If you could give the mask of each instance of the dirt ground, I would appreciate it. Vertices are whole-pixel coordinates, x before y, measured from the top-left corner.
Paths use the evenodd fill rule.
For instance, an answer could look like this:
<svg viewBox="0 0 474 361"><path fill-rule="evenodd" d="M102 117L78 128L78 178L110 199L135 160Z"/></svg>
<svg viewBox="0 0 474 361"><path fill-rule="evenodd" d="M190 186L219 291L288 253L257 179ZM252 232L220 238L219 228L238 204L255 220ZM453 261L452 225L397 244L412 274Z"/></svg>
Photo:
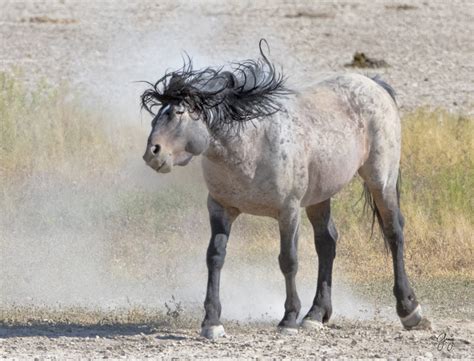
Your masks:
<svg viewBox="0 0 474 361"><path fill-rule="evenodd" d="M118 103L123 103L123 98L113 97L136 80L156 80L166 68L180 66L182 51L188 52L199 66L218 65L259 55L257 47L259 38L266 38L270 43L272 60L283 65L291 83L296 88L311 81L312 74L323 71L358 71L364 74L380 74L396 89L402 109L411 109L420 105L441 106L455 112L472 113L474 85L474 44L471 39L474 29L474 3L468 0L454 1L326 1L322 2L277 0L243 1L204 0L200 1L88 1L56 0L40 1L3 0L0 15L0 69L22 68L29 79L44 77L50 81L72 81L75 86L84 86L88 92L93 87L99 88ZM355 52L362 52L369 57L385 61L389 66L376 69L357 69L345 67L352 59Z"/></svg>
<svg viewBox="0 0 474 361"><path fill-rule="evenodd" d="M69 358L162 358L269 358L415 358L423 359L442 358L453 358L466 359L473 356L472 334L474 330L471 322L460 320L446 320L437 331L403 331L399 325L381 321L375 322L366 322L337 319L319 331L300 330L299 335L289 336L279 334L275 327L264 324L243 325L228 327L228 336L215 342L208 341L200 337L197 330L178 328L155 328L143 325L132 326L96 327L65 326L55 327L26 327L0 328L0 357L43 358L62 360Z"/></svg>
<svg viewBox="0 0 474 361"><path fill-rule="evenodd" d="M257 56L258 38L267 37L272 49L272 58L284 67L295 85L311 81L311 74L318 71L358 71L364 74L381 74L397 91L402 111L422 106L443 107L451 111L473 114L474 74L474 4L471 0L390 2L348 1L323 2L278 0L244 1L146 1L30 1L0 0L0 70L12 71L18 67L32 82L44 78L51 82L67 82L83 90L102 95L110 101L135 107L130 112L137 114L137 99L122 100L124 95L135 94L135 89L121 91L120 87L131 87L131 81L144 79L155 80L167 66L179 65L181 50L187 50L201 66ZM60 360L70 358L253 358L257 357L280 358L377 358L426 358L441 357L465 359L474 357L472 305L460 304L454 299L436 312L432 330L404 331L398 322L381 319L361 320L335 317L328 326L318 331L301 330L297 336L280 335L274 326L266 323L232 323L226 328L228 336L214 343L200 338L195 325L168 327L143 324L106 326L60 325L0 325L0 358L43 358ZM375 69L354 69L346 67L357 50L373 58L385 60L388 66ZM461 307L470 309L459 315L450 311Z"/></svg>

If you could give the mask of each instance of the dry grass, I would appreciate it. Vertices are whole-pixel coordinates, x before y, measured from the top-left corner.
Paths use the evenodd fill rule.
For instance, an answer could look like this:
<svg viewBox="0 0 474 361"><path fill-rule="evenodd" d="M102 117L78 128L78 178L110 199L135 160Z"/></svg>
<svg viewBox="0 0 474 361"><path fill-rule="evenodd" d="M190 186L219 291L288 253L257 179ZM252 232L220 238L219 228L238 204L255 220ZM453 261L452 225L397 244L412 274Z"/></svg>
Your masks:
<svg viewBox="0 0 474 361"><path fill-rule="evenodd" d="M112 133L106 116L99 111L86 109L80 101L81 97L65 87L53 88L43 84L31 90L15 77L0 73L0 207L10 210L10 217L3 219L4 231L0 243L14 242L15 235L23 225L33 230L37 216L42 230L54 227L55 221L39 215L29 217L22 205L30 195L22 186L27 180L47 174L66 186L75 181L86 187L100 188L87 197L87 211L96 226L106 229L111 273L120 273L132 280L156 276L173 283L174 274L171 260L176 254L195 263L196 248L204 255L208 229L204 208L205 192L202 184L195 184L191 176L158 189L147 190L125 186L126 178L119 187L109 177L118 173L131 152L139 155L135 139L144 135L139 131L115 126ZM403 179L402 210L406 216L407 267L414 278L457 277L472 279L474 236L473 216L474 186L474 119L451 114L441 110L420 109L405 116L403 120L403 152L402 161ZM391 277L391 263L378 233L370 240L370 217L362 215L362 202L357 202L361 193L360 181L356 180L335 199L335 217L341 236L338 251L338 267L344 268L345 274L355 280L383 279ZM236 226L234 234L245 242L234 250L245 264L258 264L263 257L276 257L278 243L275 225L269 220L245 217ZM302 244L302 268L313 268L314 255L308 255L313 246L308 222L304 218ZM74 220L75 228L81 228L80 221ZM153 272L143 266L148 261ZM15 218L15 229L10 223ZM189 246L183 250L183 241ZM150 241L159 238L159 243Z"/></svg>
<svg viewBox="0 0 474 361"><path fill-rule="evenodd" d="M83 95L64 86L52 87L43 81L32 89L23 82L21 73L14 74L0 73L0 179L1 184L7 180L28 178L35 174L52 173L57 176L66 178L100 176L105 172L115 170L123 157L123 151L132 145L135 134L124 126L117 127L106 122L110 116L100 110L86 107L82 102Z"/></svg>
<svg viewBox="0 0 474 361"><path fill-rule="evenodd" d="M474 149L473 145L474 133L474 119L448 113L440 109L436 110L419 109L403 117L402 180L401 207L406 219L405 233L406 243L406 264L412 276L420 278L444 276L460 276L473 279L474 222ZM360 192L359 182L355 182L338 197L337 218L343 229L340 251L345 259L343 263L353 277L362 281L366 278L382 278L391 276L391 261L383 250L382 241L378 235L375 240L369 241L367 220L360 226L359 214L350 211L355 200L354 196Z"/></svg>
<svg viewBox="0 0 474 361"><path fill-rule="evenodd" d="M54 171L63 173L67 172L69 166L79 161L86 169L109 162L108 159L112 159L109 149L110 142L107 136L99 114L83 109L66 87L52 88L43 83L32 89L25 88L23 83L4 73L0 73L0 115L1 119L0 138L0 177L27 177L35 173Z"/></svg>

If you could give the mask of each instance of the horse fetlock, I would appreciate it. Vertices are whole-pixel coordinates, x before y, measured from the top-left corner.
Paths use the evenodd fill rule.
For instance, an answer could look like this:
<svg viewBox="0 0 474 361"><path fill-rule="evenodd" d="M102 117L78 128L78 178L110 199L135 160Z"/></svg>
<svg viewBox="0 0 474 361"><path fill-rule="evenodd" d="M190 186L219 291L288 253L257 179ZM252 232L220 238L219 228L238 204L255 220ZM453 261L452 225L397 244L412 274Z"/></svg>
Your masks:
<svg viewBox="0 0 474 361"><path fill-rule="evenodd" d="M328 302L326 299L318 299L317 303L313 304L313 305L301 323L301 327L308 329L314 330L318 330L322 328L324 323L328 322L332 312L332 308L330 298Z"/></svg>
<svg viewBox="0 0 474 361"><path fill-rule="evenodd" d="M301 306L299 301L298 299L296 303L291 303L285 302L285 310L286 310L282 320L280 322L278 326L281 327L287 327L296 328L297 326L297 321L299 313Z"/></svg>
<svg viewBox="0 0 474 361"><path fill-rule="evenodd" d="M406 329L410 329L417 326L423 318L420 305L416 299L414 292L410 288L409 292L404 293L395 291L395 293L397 300L397 313L403 325Z"/></svg>
<svg viewBox="0 0 474 361"><path fill-rule="evenodd" d="M212 301L206 300L204 304L205 311L206 315L204 320L202 324L202 326L207 325L219 325L220 323L221 305L220 301Z"/></svg>
<svg viewBox="0 0 474 361"><path fill-rule="evenodd" d="M205 307L206 311L206 315L204 319L201 324L202 329L203 328L223 325L220 321L219 312L215 311L215 309L209 310L208 307Z"/></svg>
<svg viewBox="0 0 474 361"><path fill-rule="evenodd" d="M400 317L404 317L412 313L415 308L419 305L415 295L411 288L407 289L399 289L396 287L394 287L394 294L397 300L397 313Z"/></svg>
<svg viewBox="0 0 474 361"><path fill-rule="evenodd" d="M288 329L297 329L297 325L298 326L296 322L297 316L297 314L293 313L288 313L290 314L286 315L278 325L278 328L281 329L285 328Z"/></svg>
<svg viewBox="0 0 474 361"><path fill-rule="evenodd" d="M318 322L322 324L323 323L327 323L329 320L332 314L332 307L329 302L329 304L318 305L314 305L305 317L304 320L306 320Z"/></svg>

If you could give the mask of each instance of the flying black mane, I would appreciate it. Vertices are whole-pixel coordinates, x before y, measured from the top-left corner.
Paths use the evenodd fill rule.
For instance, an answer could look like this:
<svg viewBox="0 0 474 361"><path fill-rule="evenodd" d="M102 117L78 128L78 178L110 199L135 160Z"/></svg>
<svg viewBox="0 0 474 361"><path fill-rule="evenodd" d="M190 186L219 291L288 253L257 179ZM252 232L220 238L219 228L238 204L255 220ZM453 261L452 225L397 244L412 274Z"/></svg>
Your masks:
<svg viewBox="0 0 474 361"><path fill-rule="evenodd" d="M262 43L268 44L263 38L259 44L261 58L257 60L247 60L231 64L231 70L209 67L197 70L193 69L192 62L189 56L181 69L167 73L154 84L146 82L152 86L142 94L141 99L142 107L154 115L154 108L167 104L174 104L183 103L193 113L204 121L211 130L229 129L236 125L241 125L245 122L274 114L282 109L281 98L293 92L285 87L285 78L283 74L277 71L262 50Z"/></svg>

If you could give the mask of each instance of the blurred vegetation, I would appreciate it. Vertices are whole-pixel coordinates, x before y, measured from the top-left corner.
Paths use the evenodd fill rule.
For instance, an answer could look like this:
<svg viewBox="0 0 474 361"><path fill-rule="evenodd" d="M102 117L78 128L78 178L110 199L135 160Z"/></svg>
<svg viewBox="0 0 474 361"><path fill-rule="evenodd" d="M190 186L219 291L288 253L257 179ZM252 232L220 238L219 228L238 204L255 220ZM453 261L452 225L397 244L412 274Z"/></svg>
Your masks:
<svg viewBox="0 0 474 361"><path fill-rule="evenodd" d="M135 278L154 276L144 265L148 261L156 274L165 272L168 281L172 281L174 271L171 261L177 254L194 262L197 250L203 257L198 261L203 264L209 229L205 207L206 192L202 181L196 182L196 166L192 165L186 170L177 170L166 187L126 187L127 180L123 175L119 183L113 181L115 175L119 174L131 153L141 154L136 139L140 137L140 147L145 139L143 133L125 126L118 127L110 124L109 116L99 110L85 107L79 95L66 86L52 87L44 83L31 88L15 76L0 73L0 208L12 216L4 219L4 231L0 242L13 242L14 232L8 232L9 220L15 220L17 229L28 222L28 227L34 227L36 216L44 223L44 216L36 215L27 218L27 208L21 206L31 194L24 187L25 182L51 175L66 187L72 182L80 184L79 191L90 189L85 207L95 226L106 228L109 241L111 270ZM402 210L406 219L406 262L410 274L415 280L441 276L473 279L474 195L474 119L441 110L420 109L403 116L402 193ZM356 179L334 199L334 215L341 237L339 242L336 273L345 278L362 281L392 278L391 262L377 228L370 238L371 216L362 214L361 183ZM238 240L229 244L235 257L240 257L242 263L257 265L268 256L275 262L278 246L276 225L272 220L244 216L237 223L232 236ZM312 236L308 221L304 217L301 241L302 274L307 269L315 269ZM50 228L58 225L52 218ZM154 264L153 258L160 260L161 264Z"/></svg>
<svg viewBox="0 0 474 361"><path fill-rule="evenodd" d="M58 176L67 176L74 172L74 176L99 174L117 165L117 153L130 143L128 130L124 128L110 132L106 122L108 115L97 109L87 109L79 99L86 97L64 84L54 87L43 81L33 87L27 85L19 71L13 75L0 71L0 178L20 179L43 172L53 172Z"/></svg>
<svg viewBox="0 0 474 361"><path fill-rule="evenodd" d="M402 181L401 208L406 220L405 231L407 266L413 277L461 276L473 279L474 219L474 119L449 113L441 109L430 110L421 108L407 114L402 119L403 139L401 167ZM336 198L336 221L340 227L342 237L339 250L352 266L347 267L356 279L384 277L391 275L391 265L384 256L383 243L378 234L375 241L368 239L369 217L365 217L365 226L360 227L359 213L351 210L357 196L361 191L360 182L355 181Z"/></svg>

